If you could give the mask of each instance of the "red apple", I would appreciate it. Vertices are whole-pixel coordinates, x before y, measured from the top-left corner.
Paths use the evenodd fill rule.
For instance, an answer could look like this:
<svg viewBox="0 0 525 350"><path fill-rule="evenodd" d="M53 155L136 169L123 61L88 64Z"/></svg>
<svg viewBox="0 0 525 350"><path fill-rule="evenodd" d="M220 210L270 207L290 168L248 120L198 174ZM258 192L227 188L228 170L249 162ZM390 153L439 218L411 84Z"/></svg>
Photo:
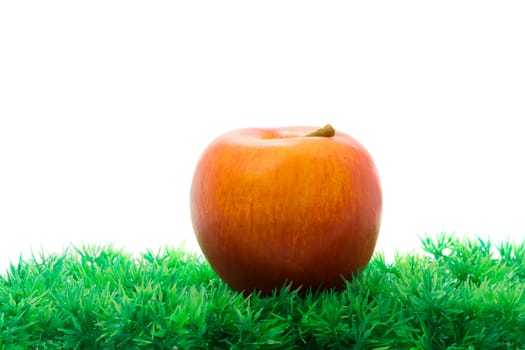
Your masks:
<svg viewBox="0 0 525 350"><path fill-rule="evenodd" d="M365 148L349 135L336 131L328 125L316 131L311 127L290 127L270 129L250 128L235 130L220 136L209 145L201 156L195 171L191 188L191 217L196 236L203 253L216 273L234 290L247 292L258 290L266 294L286 283L291 283L292 287L319 288L343 287L343 278L351 279L353 274L367 265L374 251L380 225L382 206L381 186L373 160Z"/></svg>

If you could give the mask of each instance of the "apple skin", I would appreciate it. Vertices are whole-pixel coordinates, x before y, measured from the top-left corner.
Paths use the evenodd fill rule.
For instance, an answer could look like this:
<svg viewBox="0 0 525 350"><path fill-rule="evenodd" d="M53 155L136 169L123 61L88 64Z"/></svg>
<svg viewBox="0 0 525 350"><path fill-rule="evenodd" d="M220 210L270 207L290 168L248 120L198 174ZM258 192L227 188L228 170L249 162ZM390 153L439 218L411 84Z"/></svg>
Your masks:
<svg viewBox="0 0 525 350"><path fill-rule="evenodd" d="M382 193L378 173L371 157L365 148L349 135L336 131L333 137L304 137L316 127L303 127L270 128L248 128L231 131L215 139L204 151L196 167L190 193L191 218L196 237L204 255L218 275L234 290L246 293L255 290L267 294L289 282L293 288L340 288L344 286L344 278L350 280L355 273L367 265L374 251L380 227L382 207Z"/></svg>

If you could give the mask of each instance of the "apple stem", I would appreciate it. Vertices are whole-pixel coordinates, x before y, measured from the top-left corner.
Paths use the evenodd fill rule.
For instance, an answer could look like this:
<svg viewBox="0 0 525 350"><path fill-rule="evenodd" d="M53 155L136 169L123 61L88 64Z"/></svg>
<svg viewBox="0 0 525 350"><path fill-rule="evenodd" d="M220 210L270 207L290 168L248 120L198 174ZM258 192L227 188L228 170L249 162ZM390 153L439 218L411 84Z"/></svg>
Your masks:
<svg viewBox="0 0 525 350"><path fill-rule="evenodd" d="M335 134L335 129L329 124L325 125L325 126L310 133L305 135L307 137L313 137L317 136L324 137L333 137Z"/></svg>

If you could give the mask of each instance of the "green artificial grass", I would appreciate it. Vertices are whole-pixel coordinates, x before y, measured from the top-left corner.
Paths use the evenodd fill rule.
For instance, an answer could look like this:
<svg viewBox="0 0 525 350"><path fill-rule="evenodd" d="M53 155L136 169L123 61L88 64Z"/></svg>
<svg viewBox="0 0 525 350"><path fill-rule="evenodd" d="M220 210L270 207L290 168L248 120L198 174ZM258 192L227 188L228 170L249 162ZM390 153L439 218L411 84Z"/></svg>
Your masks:
<svg viewBox="0 0 525 350"><path fill-rule="evenodd" d="M376 254L368 266L341 291L294 291L285 286L267 298L254 293L246 297L229 289L203 260L180 249L167 249L158 253L148 252L137 258L123 251L106 246L98 247L72 248L62 254L39 257L13 264L0 278L0 349L312 349L525 349L525 244L506 243L496 246L481 240L460 240L444 234L432 239L423 238L421 254L398 255L390 265L380 254Z"/></svg>

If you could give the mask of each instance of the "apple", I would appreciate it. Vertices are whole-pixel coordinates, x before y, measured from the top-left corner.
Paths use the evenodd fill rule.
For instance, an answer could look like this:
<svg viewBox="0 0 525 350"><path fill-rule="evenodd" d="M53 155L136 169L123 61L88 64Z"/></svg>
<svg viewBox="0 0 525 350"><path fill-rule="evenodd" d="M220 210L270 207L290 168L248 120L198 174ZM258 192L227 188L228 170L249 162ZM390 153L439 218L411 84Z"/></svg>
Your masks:
<svg viewBox="0 0 525 350"><path fill-rule="evenodd" d="M246 293L256 290L266 294L288 282L293 287L314 288L340 288L371 260L380 227L382 207L382 192L377 171L369 152L354 138L327 125L320 129L309 127L247 128L231 131L217 138L206 148L196 166L191 187L190 198L191 218L197 240L205 257L216 272L232 289Z"/></svg>

